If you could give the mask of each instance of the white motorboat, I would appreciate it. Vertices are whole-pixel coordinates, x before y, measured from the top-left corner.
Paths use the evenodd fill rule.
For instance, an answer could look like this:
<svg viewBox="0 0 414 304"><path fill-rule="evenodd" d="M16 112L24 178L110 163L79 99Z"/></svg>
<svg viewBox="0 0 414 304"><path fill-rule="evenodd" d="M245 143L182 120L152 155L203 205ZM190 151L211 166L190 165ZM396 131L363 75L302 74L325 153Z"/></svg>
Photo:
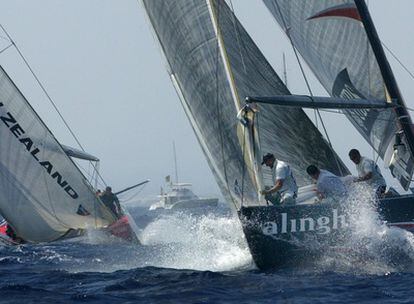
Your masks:
<svg viewBox="0 0 414 304"><path fill-rule="evenodd" d="M216 207L218 203L218 198L205 198L199 197L192 192L191 187L192 185L188 183L176 183L171 185L170 183L171 191L166 193L161 193L159 201L155 203L150 206L149 210L164 209L180 209L189 208L212 207Z"/></svg>

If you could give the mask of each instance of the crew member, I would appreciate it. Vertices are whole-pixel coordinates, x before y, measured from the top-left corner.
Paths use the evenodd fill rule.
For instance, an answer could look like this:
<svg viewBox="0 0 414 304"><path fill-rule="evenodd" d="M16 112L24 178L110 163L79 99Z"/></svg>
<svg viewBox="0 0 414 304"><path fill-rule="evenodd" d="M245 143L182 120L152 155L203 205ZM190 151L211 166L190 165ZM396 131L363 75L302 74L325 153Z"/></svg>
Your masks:
<svg viewBox="0 0 414 304"><path fill-rule="evenodd" d="M386 183L377 164L372 160L368 158L361 156L360 152L356 149L351 149L349 152L349 156L352 161L356 164L356 168L358 173L358 178L355 179L354 182L365 182L372 187L378 197L383 197L386 189Z"/></svg>
<svg viewBox="0 0 414 304"><path fill-rule="evenodd" d="M119 200L116 195L112 192L112 188L108 186L105 190L100 196L100 198L105 205L119 218L122 216L122 212Z"/></svg>
<svg viewBox="0 0 414 304"><path fill-rule="evenodd" d="M339 177L327 170L320 169L314 165L309 165L306 170L309 175L316 181L318 199L320 200L328 198L333 198L342 199L347 194L347 190L345 185L342 181L340 177Z"/></svg>
<svg viewBox="0 0 414 304"><path fill-rule="evenodd" d="M285 162L276 159L273 154L269 153L263 156L262 165L266 165L266 166L271 168L273 185L270 189L265 189L261 191L261 194L265 195L266 200L270 201L274 204L278 202L278 201L282 204L294 204L297 196L297 192L298 188L289 165ZM274 194L278 194L278 199L275 199Z"/></svg>

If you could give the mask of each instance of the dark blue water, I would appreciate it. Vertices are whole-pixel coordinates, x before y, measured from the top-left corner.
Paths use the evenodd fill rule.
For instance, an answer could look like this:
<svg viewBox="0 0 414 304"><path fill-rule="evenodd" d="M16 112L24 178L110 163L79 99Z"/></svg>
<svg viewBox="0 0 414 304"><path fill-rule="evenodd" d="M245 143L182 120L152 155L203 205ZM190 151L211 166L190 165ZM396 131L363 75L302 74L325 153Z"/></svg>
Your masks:
<svg viewBox="0 0 414 304"><path fill-rule="evenodd" d="M142 229L140 237L145 245L132 245L108 238L95 231L81 239L45 245L28 245L17 247L0 246L0 303L213 303L414 303L414 276L411 265L406 263L401 267L378 260L364 261L357 257L330 257L307 269L286 269L263 272L255 269L237 219L227 213L185 214L187 213L149 215L138 209L133 209L132 213ZM398 233L389 233L387 239L394 235L393 244L405 252L411 250L412 239ZM374 235L385 231L376 229L372 238L383 242L383 237Z"/></svg>

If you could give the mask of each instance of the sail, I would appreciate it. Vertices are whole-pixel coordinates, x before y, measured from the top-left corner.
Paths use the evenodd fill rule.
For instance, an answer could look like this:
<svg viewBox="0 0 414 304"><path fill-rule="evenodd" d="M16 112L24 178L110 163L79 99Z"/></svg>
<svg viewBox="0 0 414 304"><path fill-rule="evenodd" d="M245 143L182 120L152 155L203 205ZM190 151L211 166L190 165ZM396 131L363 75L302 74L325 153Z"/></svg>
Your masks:
<svg viewBox="0 0 414 304"><path fill-rule="evenodd" d="M390 101L381 69L385 62L379 62L372 46L372 41L368 36L356 2L351 0L263 0L265 4L324 87L331 96L349 99L350 104L358 99ZM413 159L411 153L406 150L402 153L394 153L396 138L398 119L395 110L371 109L357 109L353 110L343 110L347 117L358 131L385 161L386 165L390 165L391 172L399 179L402 186L407 189L410 183L413 170ZM390 157L393 152L395 157L401 154L398 158L391 162Z"/></svg>
<svg viewBox="0 0 414 304"><path fill-rule="evenodd" d="M15 230L18 235L27 241L36 242L46 242L55 240L65 235L73 229L82 229L90 227L101 227L112 223L115 219L111 213L98 199L85 178L29 104L25 98L2 68L0 66L0 135L2 147L0 151L0 213Z"/></svg>
<svg viewBox="0 0 414 304"><path fill-rule="evenodd" d="M258 203L258 192L262 180L266 183L268 174L260 169L261 155L271 151L277 158L289 162L300 185L311 182L304 170L310 164L316 164L338 174L348 172L307 116L301 109L280 107L269 105L258 105L249 136L245 136L249 127L243 127L236 117L244 105L245 96L263 96L288 95L289 91L272 68L224 1L186 0L175 1L143 0L144 6L168 63L169 72L180 99L224 196L239 203L242 198L249 204Z"/></svg>

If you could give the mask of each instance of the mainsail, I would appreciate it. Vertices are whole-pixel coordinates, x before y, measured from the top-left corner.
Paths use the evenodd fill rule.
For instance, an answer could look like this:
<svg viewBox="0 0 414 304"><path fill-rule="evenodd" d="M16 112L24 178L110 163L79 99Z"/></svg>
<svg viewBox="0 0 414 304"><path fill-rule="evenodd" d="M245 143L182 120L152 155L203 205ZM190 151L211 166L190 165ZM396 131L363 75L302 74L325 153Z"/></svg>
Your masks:
<svg viewBox="0 0 414 304"><path fill-rule="evenodd" d="M63 236L73 229L82 229L90 227L103 227L115 221L115 217L102 203L95 195L91 186L27 101L3 69L0 66L0 136L1 140L0 159L0 213L16 231L17 235L28 241L35 242L46 242L55 240Z"/></svg>
<svg viewBox="0 0 414 304"><path fill-rule="evenodd" d="M245 204L259 203L258 189L266 183L266 173L261 170L259 161L263 153L272 152L278 158L289 162L300 185L310 183L304 169L310 164L316 164L338 174L344 174L348 171L304 112L297 108L287 108L261 104L250 117L251 123L250 127L243 127L235 117L243 109L245 96L270 96L291 94L259 50L233 13L223 0L182 0L178 1L144 0L143 3L168 63L169 72L185 110L224 196L239 204L244 200Z"/></svg>
<svg viewBox="0 0 414 304"><path fill-rule="evenodd" d="M365 2L358 0L263 0L267 7L330 95L334 97L346 98L351 103L358 99L379 100L390 102L390 98L397 99L401 107L393 110L375 109L366 109L344 110L345 114L359 132L374 149L390 168L394 176L398 178L402 186L407 189L411 181L414 167L413 157L406 140L406 133L400 131L410 129L409 120L400 123L398 112L403 108L403 101L399 94L393 94L393 90L385 79L387 74L392 74L391 70L385 71L384 67L388 65L385 58L380 58L378 50L382 51L378 38L369 36L366 28L370 21L369 15L360 13L365 9ZM373 48L373 43L379 44Z"/></svg>

